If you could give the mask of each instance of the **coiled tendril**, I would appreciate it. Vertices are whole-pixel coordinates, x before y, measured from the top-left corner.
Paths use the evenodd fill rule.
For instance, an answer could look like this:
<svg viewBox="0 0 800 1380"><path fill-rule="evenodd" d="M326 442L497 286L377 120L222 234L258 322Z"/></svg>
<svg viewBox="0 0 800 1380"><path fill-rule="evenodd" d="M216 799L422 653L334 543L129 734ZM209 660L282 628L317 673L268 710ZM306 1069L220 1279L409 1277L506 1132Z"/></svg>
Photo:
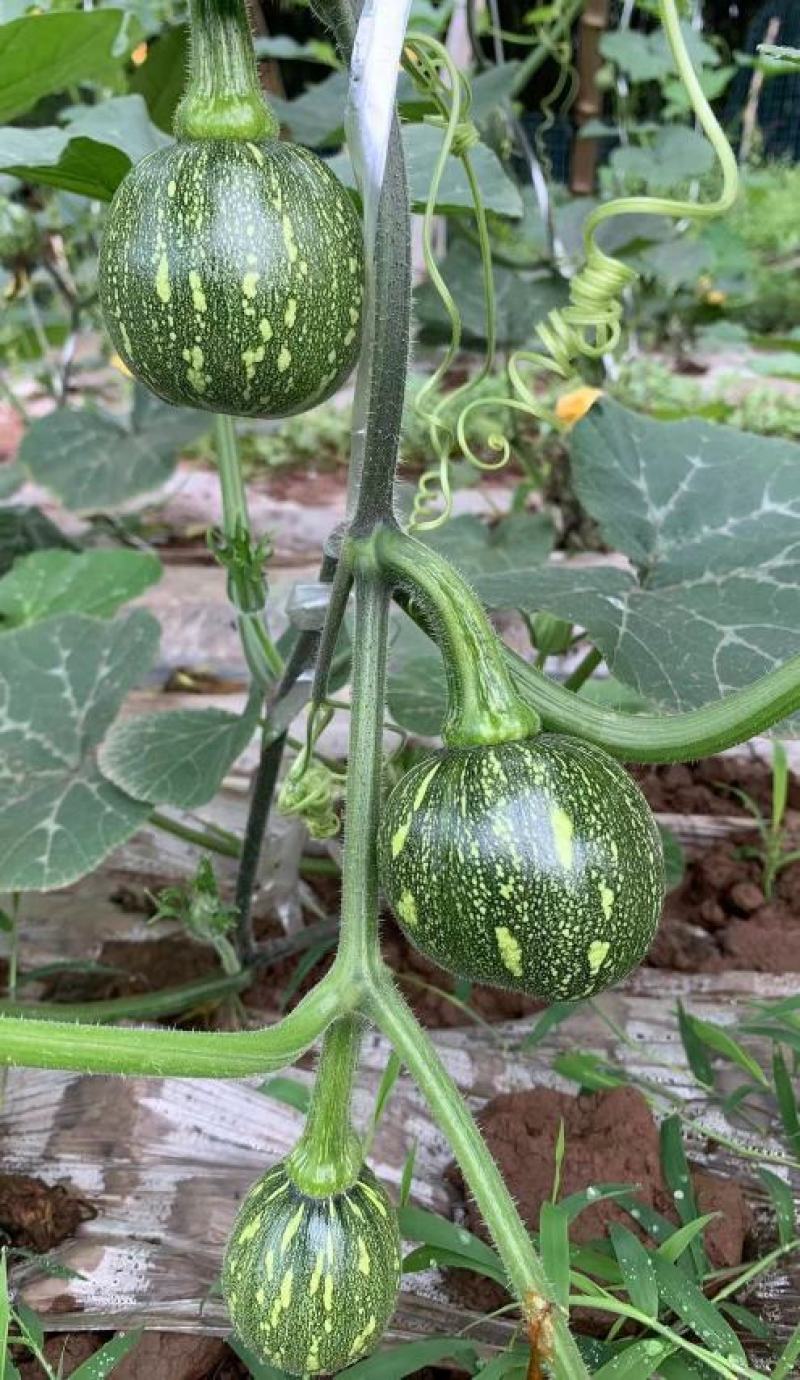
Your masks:
<svg viewBox="0 0 800 1380"><path fill-rule="evenodd" d="M581 358L595 360L618 347L622 329L623 291L640 276L628 265L604 252L597 242L597 232L604 221L624 214L664 215L674 219L711 219L731 209L738 191L738 171L735 157L706 97L691 62L681 28L676 0L660 0L661 17L673 56L697 118L717 156L723 176L720 195L710 203L645 196L619 198L592 211L584 228L585 264L570 282L568 306L552 311L535 329L543 350L517 350L509 359L507 370L516 398L503 401L505 407L515 407L560 430L564 424L531 392L522 375L522 367L535 366L570 381L581 382L575 366ZM484 399L467 404L461 411L456 426L458 442L464 456L473 463L480 463L467 441L468 420L476 408L494 401ZM508 459L511 446L501 437L499 464Z"/></svg>

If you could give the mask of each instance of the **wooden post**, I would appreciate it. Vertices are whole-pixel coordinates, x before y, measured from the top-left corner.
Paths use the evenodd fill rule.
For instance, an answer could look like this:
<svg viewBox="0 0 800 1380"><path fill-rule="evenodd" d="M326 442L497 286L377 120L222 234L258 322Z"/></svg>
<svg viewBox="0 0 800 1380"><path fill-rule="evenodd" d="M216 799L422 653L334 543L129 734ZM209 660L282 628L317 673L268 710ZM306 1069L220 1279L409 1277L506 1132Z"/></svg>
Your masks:
<svg viewBox="0 0 800 1380"><path fill-rule="evenodd" d="M740 145L739 162L743 165L747 162L753 147L758 125L758 109L764 83L764 70L754 70L743 115L742 133ZM776 43L780 33L781 25L781 18L773 15L768 22L763 41L772 44Z"/></svg>
<svg viewBox="0 0 800 1380"><path fill-rule="evenodd" d="M596 77L602 63L600 40L608 25L610 12L610 0L587 0L580 22L578 48L579 91L575 109L578 128L572 152L570 186L572 192L579 195L588 195L594 191L599 144L597 140L578 138L582 126L602 113L603 97L597 86Z"/></svg>

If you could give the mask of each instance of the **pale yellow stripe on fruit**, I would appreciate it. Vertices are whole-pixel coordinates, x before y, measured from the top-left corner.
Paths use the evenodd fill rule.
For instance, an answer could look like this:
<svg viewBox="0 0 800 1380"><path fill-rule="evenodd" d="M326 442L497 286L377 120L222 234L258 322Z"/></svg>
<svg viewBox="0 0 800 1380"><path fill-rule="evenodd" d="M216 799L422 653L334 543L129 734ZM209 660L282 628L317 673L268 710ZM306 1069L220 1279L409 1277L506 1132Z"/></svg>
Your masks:
<svg viewBox="0 0 800 1380"><path fill-rule="evenodd" d="M551 821L556 852L560 863L566 869L570 869L573 864L573 838L574 828L572 819L562 807L556 806L551 813Z"/></svg>
<svg viewBox="0 0 800 1380"><path fill-rule="evenodd" d="M519 943L508 928L504 926L497 926L495 930L496 937L501 960L505 968L515 977L522 977L523 971L521 949Z"/></svg>
<svg viewBox="0 0 800 1380"><path fill-rule="evenodd" d="M281 1250L285 1251L297 1233L303 1218L305 1210L304 1205L301 1204L293 1218L288 1223L283 1233L281 1240Z"/></svg>

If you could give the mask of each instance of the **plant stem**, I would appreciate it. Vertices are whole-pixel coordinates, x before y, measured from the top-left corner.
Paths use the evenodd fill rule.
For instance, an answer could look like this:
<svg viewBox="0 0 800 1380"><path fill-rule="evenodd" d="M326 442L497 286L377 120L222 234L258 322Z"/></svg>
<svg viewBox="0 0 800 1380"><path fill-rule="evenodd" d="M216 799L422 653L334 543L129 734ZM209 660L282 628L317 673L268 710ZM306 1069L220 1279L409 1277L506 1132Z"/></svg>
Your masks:
<svg viewBox="0 0 800 1380"><path fill-rule="evenodd" d="M365 979L380 961L378 941L378 915L379 901L376 854L376 840L379 822L388 626L389 592L377 571L359 566L355 574L355 624L352 681L352 702L346 791L347 819L343 857L342 906L340 953L342 961L357 978Z"/></svg>
<svg viewBox="0 0 800 1380"><path fill-rule="evenodd" d="M228 598L236 611L239 634L247 663L256 684L265 692L274 686L275 680L283 672L283 662L269 636L263 620L266 595L258 548L253 547L246 493L243 481L233 418L221 414L216 417L217 458L222 500L222 540L215 543L216 556L228 571Z"/></svg>
<svg viewBox="0 0 800 1380"><path fill-rule="evenodd" d="M193 983L139 995L76 1003L43 1002L0 1001L0 1015L47 1020L102 1023L124 1020L156 1020L166 1016L175 1015L218 1000L232 993L245 989L252 982L252 972L240 972L223 977L210 977Z"/></svg>
<svg viewBox="0 0 800 1380"><path fill-rule="evenodd" d="M441 647L448 681L448 711L442 734L448 746L464 746L520 740L536 735L540 727L539 717L522 702L509 673L501 642L480 603L461 576L440 555L393 525L381 527L372 540L371 549L381 569L407 594L420 603Z"/></svg>
<svg viewBox="0 0 800 1380"><path fill-rule="evenodd" d="M208 851L232 858L240 858L241 848L238 841L233 837L192 828L155 810L147 822L155 827L175 837Z"/></svg>
<svg viewBox="0 0 800 1380"><path fill-rule="evenodd" d="M255 942L252 927L252 904L264 836L285 746L286 734L276 735L266 728L262 733L261 751L252 790L235 889L235 903L237 915L236 946L239 957L245 964L251 962L255 952Z"/></svg>
<svg viewBox="0 0 800 1380"><path fill-rule="evenodd" d="M546 729L575 735L598 745L622 761L665 762L690 761L709 756L740 743L768 729L800 709L800 655L793 658L750 685L698 709L674 714L634 714L605 709L571 692L538 671L507 647L504 651L520 694L537 710Z"/></svg>
<svg viewBox="0 0 800 1380"><path fill-rule="evenodd" d="M564 688L575 694L591 676L603 660L602 653L596 648L591 648L564 682Z"/></svg>
<svg viewBox="0 0 800 1380"><path fill-rule="evenodd" d="M234 138L254 141L278 134L278 122L266 103L259 81L248 18L243 0L190 0L191 39L188 83L185 95L175 112L174 131L178 139Z"/></svg>
<svg viewBox="0 0 800 1380"><path fill-rule="evenodd" d="M426 1032L418 1024L386 970L371 992L371 1016L404 1062L428 1101L431 1112L452 1147L464 1176L496 1244L512 1286L529 1322L549 1316L552 1322L552 1356L558 1380L587 1380L588 1373L561 1311L551 1304L551 1290L529 1235L518 1214L514 1201L466 1106Z"/></svg>
<svg viewBox="0 0 800 1380"><path fill-rule="evenodd" d="M303 1133L287 1160L287 1171L301 1192L314 1196L326 1196L342 1192L357 1180L363 1161L363 1147L352 1127L350 1109L364 1022L358 1016L346 1016L332 1024L325 1033L316 1075L312 1099Z"/></svg>
<svg viewBox="0 0 800 1380"><path fill-rule="evenodd" d="M232 1078L275 1071L297 1060L319 1037L331 1022L354 1008L358 995L356 986L338 963L297 1006L277 1024L255 1031L231 1032L202 1032L167 1029L143 1029L80 1025L73 1022L55 1022L0 1016L0 1064L136 1076Z"/></svg>

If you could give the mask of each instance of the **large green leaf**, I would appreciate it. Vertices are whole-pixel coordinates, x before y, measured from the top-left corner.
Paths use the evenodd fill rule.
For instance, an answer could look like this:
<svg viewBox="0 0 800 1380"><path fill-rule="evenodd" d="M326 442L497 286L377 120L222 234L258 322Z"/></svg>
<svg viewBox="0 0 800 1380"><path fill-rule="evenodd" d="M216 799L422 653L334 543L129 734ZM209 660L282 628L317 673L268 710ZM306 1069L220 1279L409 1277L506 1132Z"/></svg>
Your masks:
<svg viewBox="0 0 800 1380"><path fill-rule="evenodd" d="M522 344L531 339L536 323L553 309L564 305L568 297L568 289L563 279L547 271L523 273L495 264L494 274L497 338L501 345ZM457 239L440 265L442 274L459 307L465 340L485 340L486 324L484 295L479 256L473 245L463 239ZM433 285L425 281L415 293L416 313L422 326L449 337L449 320Z"/></svg>
<svg viewBox="0 0 800 1380"><path fill-rule="evenodd" d="M0 623L6 628L31 624L64 613L81 613L97 617L110 617L126 602L136 597L161 577L161 564L157 557L147 553L122 550L95 550L78 553L60 550L36 552L18 559L11 570L0 579Z"/></svg>
<svg viewBox="0 0 800 1380"><path fill-rule="evenodd" d="M416 211L424 211L427 201L433 166L441 148L443 131L437 127L419 123L403 128L403 141L412 207ZM508 176L496 154L486 144L478 143L470 152L474 173L479 185L485 208L499 215L520 219L523 214L523 204L518 187ZM436 201L436 210L443 213L469 211L473 205L472 193L461 160L451 156L447 161ZM349 155L345 152L330 161L330 166L347 186L355 187L355 179Z"/></svg>
<svg viewBox="0 0 800 1380"><path fill-rule="evenodd" d="M99 761L103 775L137 800L183 808L196 808L213 797L230 767L247 745L256 727L260 705L254 697L245 714L237 715L218 708L173 710L138 716L115 725L100 748Z"/></svg>
<svg viewBox="0 0 800 1380"><path fill-rule="evenodd" d="M132 835L149 815L152 806L132 799L99 774L95 750L119 710L122 699L152 663L158 644L159 626L149 613L138 609L119 621L107 622L72 614L3 634L0 645L0 890L44 890L67 885L94 869L109 852Z"/></svg>
<svg viewBox="0 0 800 1380"><path fill-rule="evenodd" d="M0 26L0 121L6 121L28 111L44 96L67 89L78 83L106 78L116 69L141 35L138 23L125 11L117 9L97 9L67 13L40 14L23 17Z"/></svg>
<svg viewBox="0 0 800 1380"><path fill-rule="evenodd" d="M660 81L675 74L675 64L666 36L660 28L649 35L632 29L626 29L604 34L600 41L600 49L603 56L611 61L634 82ZM687 21L682 21L681 27L684 40L695 68L718 66L721 60L718 51Z"/></svg>
<svg viewBox="0 0 800 1380"><path fill-rule="evenodd" d="M179 450L209 428L209 414L173 407L155 400L133 415L139 424L128 429L107 414L87 409L59 409L32 423L23 439L18 456L35 480L55 493L68 508L77 511L92 511L116 507L132 498L160 487L171 476Z"/></svg>
<svg viewBox="0 0 800 1380"><path fill-rule="evenodd" d="M132 92L140 94L145 100L151 120L164 132L171 133L174 112L183 92L188 64L188 52L189 32L187 25L178 25L167 30L158 39L149 44L146 61L134 72L129 84Z"/></svg>
<svg viewBox="0 0 800 1380"><path fill-rule="evenodd" d="M135 94L110 99L95 105L72 108L64 128L51 127L28 129L7 126L0 129L0 166L29 181L43 183L96 199L109 200L131 165L170 140L151 122L143 97Z"/></svg>
<svg viewBox="0 0 800 1380"><path fill-rule="evenodd" d="M294 141L315 148L342 143L344 114L348 85L348 75L342 71L335 71L322 81L308 88L302 95L290 102L271 96L270 104L280 122L289 132Z"/></svg>
<svg viewBox="0 0 800 1380"><path fill-rule="evenodd" d="M701 421L660 422L635 414L610 401L594 407L574 431L571 471L576 494L599 526L606 542L629 556L637 574L605 566L560 569L531 566L513 573L480 575L474 583L489 608L546 609L586 628L618 678L658 705L675 710L692 709L746 685L800 651L800 445L787 441L761 437Z"/></svg>
<svg viewBox="0 0 800 1380"><path fill-rule="evenodd" d="M76 545L37 508L28 506L0 508L0 576L4 575L12 566L17 558L34 551L56 548L76 550Z"/></svg>
<svg viewBox="0 0 800 1380"><path fill-rule="evenodd" d="M616 173L640 179L647 187L656 191L674 186L704 175L713 167L715 159L713 148L702 134L689 127L671 126L660 130L651 146L626 145L615 149L611 155L610 163Z"/></svg>

